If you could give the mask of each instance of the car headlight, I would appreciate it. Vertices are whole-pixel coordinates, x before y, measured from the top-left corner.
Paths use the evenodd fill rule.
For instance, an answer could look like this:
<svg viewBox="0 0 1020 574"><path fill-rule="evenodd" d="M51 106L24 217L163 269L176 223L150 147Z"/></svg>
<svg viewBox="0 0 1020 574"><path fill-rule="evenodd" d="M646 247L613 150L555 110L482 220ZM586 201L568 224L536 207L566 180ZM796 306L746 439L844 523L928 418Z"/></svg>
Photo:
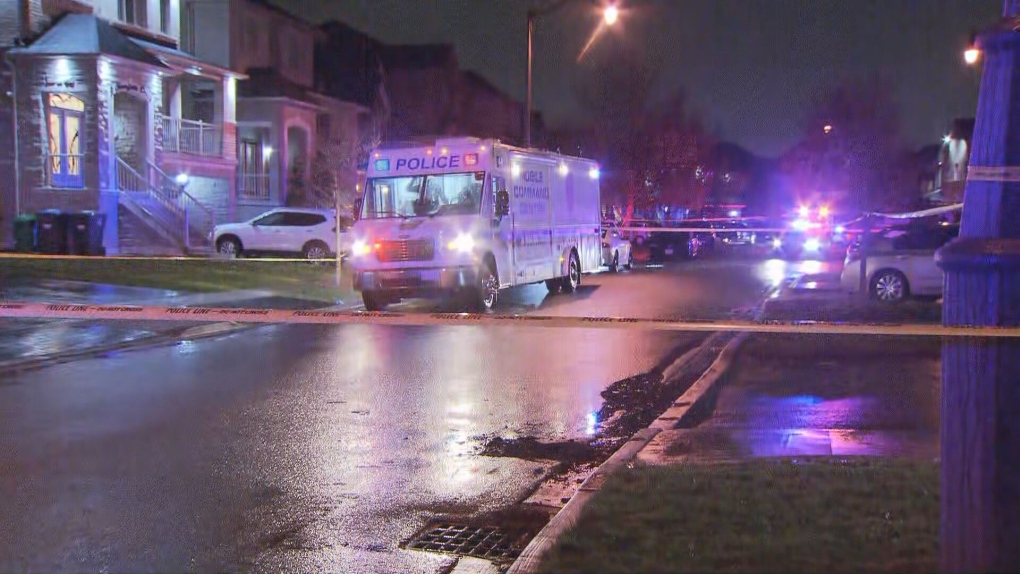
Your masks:
<svg viewBox="0 0 1020 574"><path fill-rule="evenodd" d="M779 238L774 238L772 242L773 249L774 248L780 248L782 245L782 240Z"/></svg>
<svg viewBox="0 0 1020 574"><path fill-rule="evenodd" d="M819 240L815 238L811 238L804 241L804 249L810 251L815 251L819 250L821 246Z"/></svg>
<svg viewBox="0 0 1020 574"><path fill-rule="evenodd" d="M351 251L354 256L361 256L369 254L371 251L371 245L367 242L362 240L358 240L352 244Z"/></svg>
<svg viewBox="0 0 1020 574"><path fill-rule="evenodd" d="M464 234L460 234L453 240L448 243L448 248L463 253L468 253L474 250L474 238L469 234Z"/></svg>

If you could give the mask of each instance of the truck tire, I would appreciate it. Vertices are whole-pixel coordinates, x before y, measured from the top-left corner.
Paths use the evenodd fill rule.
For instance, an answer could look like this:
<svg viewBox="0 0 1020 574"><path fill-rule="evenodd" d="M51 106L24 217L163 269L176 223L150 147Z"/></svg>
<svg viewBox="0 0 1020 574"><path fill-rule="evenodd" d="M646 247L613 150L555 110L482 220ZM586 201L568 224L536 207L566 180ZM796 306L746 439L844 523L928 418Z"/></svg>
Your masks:
<svg viewBox="0 0 1020 574"><path fill-rule="evenodd" d="M381 293L379 293L372 291L365 291L361 293L365 309L370 312L380 312L385 310L388 302Z"/></svg>
<svg viewBox="0 0 1020 574"><path fill-rule="evenodd" d="M559 292L561 288L562 284L562 279L551 279L544 282L550 294L555 294Z"/></svg>
<svg viewBox="0 0 1020 574"><path fill-rule="evenodd" d="M499 281L493 266L492 262L487 260L480 265L478 274L477 285L468 291L470 299L469 306L473 311L480 312L487 312L492 310L498 301Z"/></svg>
<svg viewBox="0 0 1020 574"><path fill-rule="evenodd" d="M581 269L579 260L576 252L572 251L569 257L567 276L561 279L561 287L564 293L574 293L581 284Z"/></svg>

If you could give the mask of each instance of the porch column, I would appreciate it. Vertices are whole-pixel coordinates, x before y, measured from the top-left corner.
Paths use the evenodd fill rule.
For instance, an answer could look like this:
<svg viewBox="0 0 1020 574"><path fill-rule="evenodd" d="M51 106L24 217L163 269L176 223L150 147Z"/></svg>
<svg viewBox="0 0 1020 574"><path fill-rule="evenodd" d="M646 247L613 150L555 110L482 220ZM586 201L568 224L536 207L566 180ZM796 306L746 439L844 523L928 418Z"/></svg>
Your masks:
<svg viewBox="0 0 1020 574"><path fill-rule="evenodd" d="M223 78L222 119L222 157L238 159L236 112L236 79L232 77ZM234 175L229 183L228 209L231 219L236 218L238 171L235 167Z"/></svg>
<svg viewBox="0 0 1020 574"><path fill-rule="evenodd" d="M941 540L943 572L1015 572L1020 570L1020 422L1020 339L943 338L941 412ZM1020 100L1015 92L1020 78L1020 0L1005 0L1002 23L978 38L984 61L968 179L966 185L960 237L940 250L935 259L945 272L943 321L946 325L1014 327L1020 325L1020 184L1017 176L1020 171Z"/></svg>
<svg viewBox="0 0 1020 574"><path fill-rule="evenodd" d="M180 78L173 77L166 80L166 89L168 93L167 104L168 102L167 113L168 116L174 118L182 118L182 82Z"/></svg>
<svg viewBox="0 0 1020 574"><path fill-rule="evenodd" d="M118 219L119 197L119 190L117 178L117 156L113 133L115 110L115 87L113 83L113 72L109 61L101 57L97 62L99 83L96 94L97 100L97 113L99 117L98 149L99 161L99 192L98 211L106 216L106 220L103 235L103 244L107 255L116 255L120 254L119 243L119 223Z"/></svg>

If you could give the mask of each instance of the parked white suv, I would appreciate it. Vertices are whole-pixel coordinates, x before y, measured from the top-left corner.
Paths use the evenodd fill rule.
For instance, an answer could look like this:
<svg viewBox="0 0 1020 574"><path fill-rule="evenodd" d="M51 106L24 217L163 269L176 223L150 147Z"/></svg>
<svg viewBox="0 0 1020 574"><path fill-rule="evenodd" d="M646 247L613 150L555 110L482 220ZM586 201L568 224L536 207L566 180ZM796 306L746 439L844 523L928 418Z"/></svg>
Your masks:
<svg viewBox="0 0 1020 574"><path fill-rule="evenodd" d="M245 222L219 225L213 230L213 242L219 254L230 257L245 255L291 255L298 254L307 259L323 259L336 255L336 219L334 210L286 207L273 209ZM341 218L341 249L350 223Z"/></svg>

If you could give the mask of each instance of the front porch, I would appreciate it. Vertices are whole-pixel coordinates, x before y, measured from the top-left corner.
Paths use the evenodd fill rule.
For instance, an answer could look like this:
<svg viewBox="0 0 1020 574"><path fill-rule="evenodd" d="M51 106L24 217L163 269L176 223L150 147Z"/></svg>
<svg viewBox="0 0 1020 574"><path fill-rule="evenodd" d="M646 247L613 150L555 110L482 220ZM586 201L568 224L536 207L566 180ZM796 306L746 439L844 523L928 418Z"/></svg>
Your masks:
<svg viewBox="0 0 1020 574"><path fill-rule="evenodd" d="M91 15L66 15L29 47L11 50L15 61L19 172L16 196L21 214L54 208L66 211L93 210L107 215L103 242L108 254L121 253L126 228L147 228L147 240L161 245L140 245L144 252L151 247L178 253L199 250L215 222L231 219L235 193L234 86L235 76L202 67L192 58L187 69L148 43L123 35L104 20ZM214 83L208 92L200 88Z"/></svg>

